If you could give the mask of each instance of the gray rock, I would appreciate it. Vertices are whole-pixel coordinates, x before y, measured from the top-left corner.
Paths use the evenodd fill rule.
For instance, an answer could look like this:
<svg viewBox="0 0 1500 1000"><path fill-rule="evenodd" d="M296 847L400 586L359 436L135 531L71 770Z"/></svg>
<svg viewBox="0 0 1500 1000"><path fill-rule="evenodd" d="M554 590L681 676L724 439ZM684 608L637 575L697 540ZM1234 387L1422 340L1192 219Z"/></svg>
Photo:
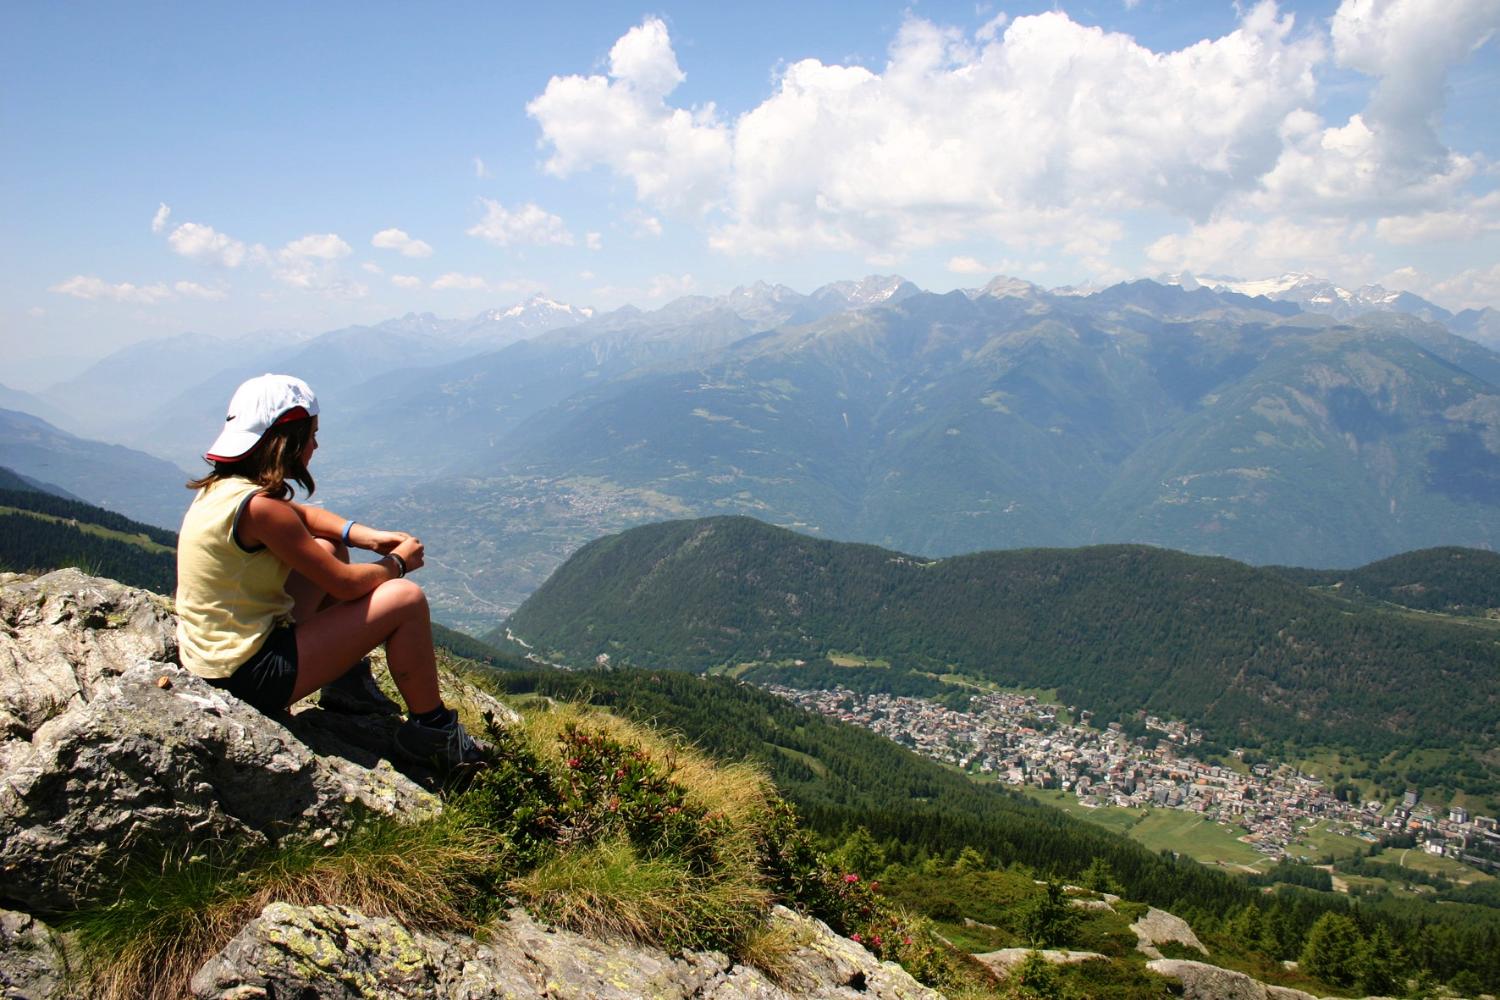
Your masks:
<svg viewBox="0 0 1500 1000"><path fill-rule="evenodd" d="M1246 974L1195 961L1169 959L1158 959L1147 963L1147 969L1182 983L1184 1000L1317 1000L1310 994L1290 988L1266 985Z"/></svg>
<svg viewBox="0 0 1500 1000"><path fill-rule="evenodd" d="M1024 948L1008 948L972 956L1002 977L1006 975L1034 949ZM1096 959L1105 960L1106 956L1097 952L1056 949L1041 949L1040 953L1043 959L1052 964L1073 964Z"/></svg>
<svg viewBox="0 0 1500 1000"><path fill-rule="evenodd" d="M6 898L39 915L66 911L106 882L132 855L139 861L217 840L250 847L294 835L328 839L349 824L356 804L386 814L420 815L440 808L436 798L386 762L356 751L334 736L309 741L315 723L297 723L299 734L166 661L175 624L153 594L64 570L29 582L0 582L0 717L7 727L0 748L0 870ZM33 691L22 680L34 673L40 678Z"/></svg>
<svg viewBox="0 0 1500 1000"><path fill-rule="evenodd" d="M175 618L167 599L69 568L34 579L7 574L0 584L0 740L28 739L44 722L93 697L96 688L131 665L143 661L176 661Z"/></svg>
<svg viewBox="0 0 1500 1000"><path fill-rule="evenodd" d="M197 972L192 981L194 997L226 1000L292 995L327 1000L370 996L464 1000L496 998L547 998L551 1000L634 1000L638 998L737 1000L788 1000L795 997L868 998L875 1000L942 1000L893 964L880 962L860 945L832 934L825 925L778 907L771 919L787 923L799 944L791 960L796 987L775 984L757 969L732 964L723 954L708 952L672 956L658 949L594 939L544 926L517 909L484 936L483 943L460 936L436 936L410 931L388 918L370 918L344 907L269 905L234 940Z"/></svg>
<svg viewBox="0 0 1500 1000"><path fill-rule="evenodd" d="M46 925L28 915L0 909L0 998L7 1000L44 1000L60 995L65 973L63 959L50 930Z"/></svg>
<svg viewBox="0 0 1500 1000"><path fill-rule="evenodd" d="M1169 912L1152 907L1148 912L1131 925L1131 930L1136 934L1138 941L1137 949L1151 959L1162 959L1162 955L1156 946L1171 940L1196 949L1206 956L1209 952L1201 943L1187 923Z"/></svg>

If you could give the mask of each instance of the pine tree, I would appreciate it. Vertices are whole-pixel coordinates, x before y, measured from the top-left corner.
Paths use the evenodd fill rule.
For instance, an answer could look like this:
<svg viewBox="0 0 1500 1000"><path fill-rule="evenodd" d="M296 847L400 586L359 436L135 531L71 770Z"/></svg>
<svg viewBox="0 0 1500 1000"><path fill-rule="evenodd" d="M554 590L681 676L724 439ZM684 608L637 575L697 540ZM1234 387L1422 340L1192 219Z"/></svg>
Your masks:
<svg viewBox="0 0 1500 1000"><path fill-rule="evenodd" d="M1066 897L1060 884L1055 882L1048 882L1045 891L1030 898L1023 906L1021 914L1021 933L1034 948L1067 944L1078 922L1077 914Z"/></svg>
<svg viewBox="0 0 1500 1000"><path fill-rule="evenodd" d="M1003 1000L1063 1000L1067 993L1057 969L1036 950L1027 953L1011 972L1006 981L1005 991L1002 995Z"/></svg>
<svg viewBox="0 0 1500 1000"><path fill-rule="evenodd" d="M1096 892L1119 895L1124 891L1115 877L1112 867L1103 857L1095 856L1087 869L1081 877L1081 883L1084 887Z"/></svg>
<svg viewBox="0 0 1500 1000"><path fill-rule="evenodd" d="M1235 915L1228 928L1229 935L1247 948L1259 948L1264 932L1264 922L1260 909L1252 903L1247 905Z"/></svg>
<svg viewBox="0 0 1500 1000"><path fill-rule="evenodd" d="M1377 923L1364 943L1359 962L1358 988L1369 995L1399 993L1404 987L1406 956L1392 938L1385 925Z"/></svg>
<svg viewBox="0 0 1500 1000"><path fill-rule="evenodd" d="M886 862L884 852L866 827L861 825L850 834L836 853L834 860L844 873L853 873L867 879L873 877L885 867Z"/></svg>
<svg viewBox="0 0 1500 1000"><path fill-rule="evenodd" d="M1302 971L1335 986L1345 987L1353 985L1360 971L1360 962L1363 955L1364 941L1357 927L1349 917L1337 913L1329 912L1320 917L1312 926L1299 960Z"/></svg>

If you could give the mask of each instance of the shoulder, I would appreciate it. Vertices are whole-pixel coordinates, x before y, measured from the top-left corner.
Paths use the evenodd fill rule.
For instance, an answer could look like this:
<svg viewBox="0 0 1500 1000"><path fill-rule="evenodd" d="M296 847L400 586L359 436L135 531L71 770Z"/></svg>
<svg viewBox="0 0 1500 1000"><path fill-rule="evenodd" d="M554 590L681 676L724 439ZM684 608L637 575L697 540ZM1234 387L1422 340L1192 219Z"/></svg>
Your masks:
<svg viewBox="0 0 1500 1000"><path fill-rule="evenodd" d="M293 504L286 500L274 498L257 488L245 498L245 515L260 519L266 519L276 522L288 519L301 523Z"/></svg>

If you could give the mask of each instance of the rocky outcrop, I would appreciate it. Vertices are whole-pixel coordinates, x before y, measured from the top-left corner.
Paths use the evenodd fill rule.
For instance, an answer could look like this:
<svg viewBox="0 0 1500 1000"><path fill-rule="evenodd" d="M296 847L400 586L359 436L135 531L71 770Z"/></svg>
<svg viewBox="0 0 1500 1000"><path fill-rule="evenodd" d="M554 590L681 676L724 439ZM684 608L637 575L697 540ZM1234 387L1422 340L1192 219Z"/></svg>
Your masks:
<svg viewBox="0 0 1500 1000"><path fill-rule="evenodd" d="M200 970L192 981L193 996L207 1000L245 1000L252 997L292 996L330 1000L371 996L455 1000L490 998L550 998L554 1000L633 1000L641 997L713 1000L780 1000L793 997L870 998L877 1000L941 1000L939 995L917 983L897 965L880 962L861 946L833 934L824 924L777 907L770 919L785 926L796 946L784 963L797 981L777 984L756 968L733 964L723 954L698 952L672 956L656 948L604 942L539 924L521 910L514 910L482 940L417 933L390 919L369 917L347 908L273 903Z"/></svg>
<svg viewBox="0 0 1500 1000"><path fill-rule="evenodd" d="M172 664L174 620L154 595L68 570L26 581L0 583L0 715L6 728L0 756L0 866L4 899L38 915L69 910L137 851L155 855L221 841L249 847L295 834L326 839L348 824L353 806L414 816L438 808L435 796L389 764L308 719L270 718Z"/></svg>
<svg viewBox="0 0 1500 1000"><path fill-rule="evenodd" d="M1313 995L1286 987L1268 986L1243 973L1193 961L1172 959L1157 959L1148 963L1146 968L1163 976L1174 979L1182 984L1184 1000L1317 1000Z"/></svg>
<svg viewBox="0 0 1500 1000"><path fill-rule="evenodd" d="M1163 959L1162 955L1157 946L1169 942L1177 942L1185 946L1194 948L1206 956L1209 951L1203 946L1186 921L1168 912L1152 907L1130 927L1138 939L1137 949L1151 959Z"/></svg>
<svg viewBox="0 0 1500 1000"><path fill-rule="evenodd" d="M1009 948L975 955L974 958L987 966L999 976L1004 977L1017 965L1021 963L1033 949L1023 948ZM1043 949L1038 951L1044 960L1052 964L1072 964L1093 960L1106 960L1106 956L1097 952L1054 949Z"/></svg>
<svg viewBox="0 0 1500 1000"><path fill-rule="evenodd" d="M61 953L50 929L29 915L0 909L0 996L8 1000L38 1000L56 995L65 981L65 967Z"/></svg>

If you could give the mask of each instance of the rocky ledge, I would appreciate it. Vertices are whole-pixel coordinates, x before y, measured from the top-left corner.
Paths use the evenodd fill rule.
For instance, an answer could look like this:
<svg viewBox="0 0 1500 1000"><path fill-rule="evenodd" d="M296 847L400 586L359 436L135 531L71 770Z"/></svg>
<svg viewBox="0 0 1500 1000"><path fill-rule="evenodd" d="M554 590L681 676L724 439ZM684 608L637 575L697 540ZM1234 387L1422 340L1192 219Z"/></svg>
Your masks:
<svg viewBox="0 0 1500 1000"><path fill-rule="evenodd" d="M167 601L149 593L67 569L36 578L0 573L0 905L0 993L6 998L74 998L82 988L68 976L69 941L45 923L107 893L129 862L158 860L166 850L204 851L214 844L262 845L288 838L336 840L361 809L413 818L442 809L428 773L396 766L385 756L393 720L353 720L311 707L271 718L202 682L176 664L175 621ZM543 925L516 909L479 938L429 935L345 908L271 903L195 973L193 995L231 1000L293 996L306 998L661 997L743 998L840 997L940 1000L903 971L817 922L779 908L770 915L795 941L774 979L713 952L679 954L590 938ZM446 677L444 697L512 719L510 711L478 690Z"/></svg>

